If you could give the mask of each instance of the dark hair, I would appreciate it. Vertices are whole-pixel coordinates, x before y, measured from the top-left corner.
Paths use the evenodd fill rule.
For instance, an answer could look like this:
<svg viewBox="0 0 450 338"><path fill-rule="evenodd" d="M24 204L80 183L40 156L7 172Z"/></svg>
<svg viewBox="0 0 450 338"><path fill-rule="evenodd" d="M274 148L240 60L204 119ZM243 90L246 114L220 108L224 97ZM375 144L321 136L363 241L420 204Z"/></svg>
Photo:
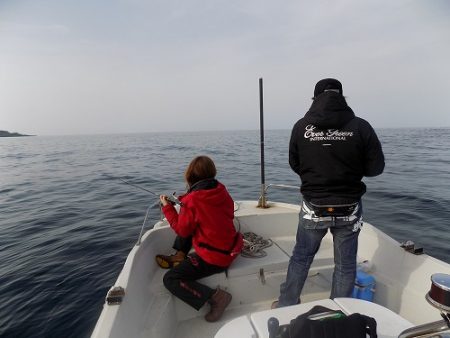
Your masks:
<svg viewBox="0 0 450 338"><path fill-rule="evenodd" d="M193 159L188 166L185 172L185 179L188 185L191 186L196 183L202 180L216 177L216 168L214 163L210 157L204 156L198 156Z"/></svg>

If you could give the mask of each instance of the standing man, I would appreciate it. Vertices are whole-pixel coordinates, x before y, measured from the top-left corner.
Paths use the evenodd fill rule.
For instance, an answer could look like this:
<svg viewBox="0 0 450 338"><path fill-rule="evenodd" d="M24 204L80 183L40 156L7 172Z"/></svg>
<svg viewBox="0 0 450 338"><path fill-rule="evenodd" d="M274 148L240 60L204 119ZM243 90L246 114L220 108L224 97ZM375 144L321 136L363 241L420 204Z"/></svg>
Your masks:
<svg viewBox="0 0 450 338"><path fill-rule="evenodd" d="M289 165L300 176L303 199L296 238L296 243L289 263L286 281L281 284L279 300L271 307L280 307L297 304L312 262L322 240L329 228L333 236L335 265L330 298L341 297L349 297L352 293L356 272L356 259L359 233L362 226L362 209L361 198L367 189L361 178L365 176L370 177L382 174L384 167L384 157L381 145L374 130L368 122L356 116L345 100L341 83L335 79L328 78L320 81L315 86L313 102L308 112L293 126L289 148Z"/></svg>

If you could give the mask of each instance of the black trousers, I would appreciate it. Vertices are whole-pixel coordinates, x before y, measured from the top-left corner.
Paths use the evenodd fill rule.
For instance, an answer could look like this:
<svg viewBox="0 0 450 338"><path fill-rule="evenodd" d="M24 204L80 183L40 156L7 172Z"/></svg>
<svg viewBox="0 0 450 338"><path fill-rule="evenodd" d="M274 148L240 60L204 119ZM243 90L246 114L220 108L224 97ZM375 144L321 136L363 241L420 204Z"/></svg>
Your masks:
<svg viewBox="0 0 450 338"><path fill-rule="evenodd" d="M214 294L215 290L207 286L197 282L197 280L226 270L226 268L210 264L201 259L196 253L193 253L185 260L168 271L164 276L163 281L165 286L171 293L197 310L201 308L210 297Z"/></svg>
<svg viewBox="0 0 450 338"><path fill-rule="evenodd" d="M186 256L188 254L192 247L192 236L188 237L182 237L177 235L172 248L178 251L182 251Z"/></svg>

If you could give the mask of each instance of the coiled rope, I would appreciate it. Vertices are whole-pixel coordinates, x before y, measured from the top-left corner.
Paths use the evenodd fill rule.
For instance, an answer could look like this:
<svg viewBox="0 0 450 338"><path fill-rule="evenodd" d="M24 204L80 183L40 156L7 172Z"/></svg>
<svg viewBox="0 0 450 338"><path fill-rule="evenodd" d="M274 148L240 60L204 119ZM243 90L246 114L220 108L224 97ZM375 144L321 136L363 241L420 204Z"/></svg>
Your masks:
<svg viewBox="0 0 450 338"><path fill-rule="evenodd" d="M263 239L263 237L256 234L252 232L243 233L243 237L244 243L243 248L241 254L243 257L252 258L261 258L266 256L267 254L263 249L270 247L273 243L271 239Z"/></svg>

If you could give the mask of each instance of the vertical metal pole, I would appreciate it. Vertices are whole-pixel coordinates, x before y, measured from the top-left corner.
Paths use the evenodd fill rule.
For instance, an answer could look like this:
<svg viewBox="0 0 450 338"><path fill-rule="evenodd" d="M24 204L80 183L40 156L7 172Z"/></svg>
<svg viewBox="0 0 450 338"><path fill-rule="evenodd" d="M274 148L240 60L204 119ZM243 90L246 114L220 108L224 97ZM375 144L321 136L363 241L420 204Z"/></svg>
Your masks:
<svg viewBox="0 0 450 338"><path fill-rule="evenodd" d="M259 80L259 88L260 110L260 142L261 164L261 195L258 202L258 207L267 208L266 200L265 179L264 154L264 121L263 117L264 113L263 104L263 80L261 77Z"/></svg>

